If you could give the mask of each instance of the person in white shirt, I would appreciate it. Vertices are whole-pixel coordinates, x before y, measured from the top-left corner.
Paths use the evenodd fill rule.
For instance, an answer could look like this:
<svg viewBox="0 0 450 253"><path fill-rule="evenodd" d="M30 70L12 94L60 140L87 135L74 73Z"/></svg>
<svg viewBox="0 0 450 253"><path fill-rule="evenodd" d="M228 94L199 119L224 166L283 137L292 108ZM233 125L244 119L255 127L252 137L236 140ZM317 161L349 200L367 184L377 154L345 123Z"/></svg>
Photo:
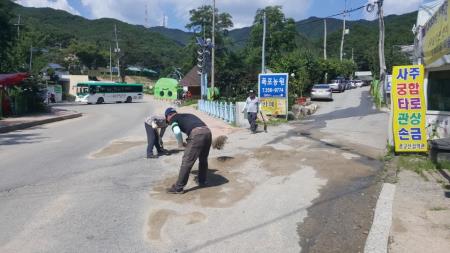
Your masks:
<svg viewBox="0 0 450 253"><path fill-rule="evenodd" d="M243 113L247 111L248 120L250 125L250 130L255 134L258 126L256 123L257 115L259 111L259 98L258 98L253 90L249 90L249 96L246 101L246 104L244 108Z"/></svg>
<svg viewBox="0 0 450 253"><path fill-rule="evenodd" d="M169 155L170 153L164 149L163 145L162 138L168 125L164 116L154 115L156 116L147 117L145 120L145 129L146 129L148 145L147 146L147 159L152 159L157 158L162 155ZM156 147L157 152L155 155L153 152L154 147Z"/></svg>

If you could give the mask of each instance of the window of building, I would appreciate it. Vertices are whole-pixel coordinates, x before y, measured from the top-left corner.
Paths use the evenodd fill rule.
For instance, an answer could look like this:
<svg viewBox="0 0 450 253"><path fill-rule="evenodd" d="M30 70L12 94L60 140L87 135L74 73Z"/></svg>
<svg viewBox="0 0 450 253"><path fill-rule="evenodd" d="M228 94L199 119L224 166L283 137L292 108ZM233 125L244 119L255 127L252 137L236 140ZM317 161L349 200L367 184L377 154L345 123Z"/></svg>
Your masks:
<svg viewBox="0 0 450 253"><path fill-rule="evenodd" d="M450 111L450 71L436 71L434 72L430 72L428 78L428 110L439 111Z"/></svg>

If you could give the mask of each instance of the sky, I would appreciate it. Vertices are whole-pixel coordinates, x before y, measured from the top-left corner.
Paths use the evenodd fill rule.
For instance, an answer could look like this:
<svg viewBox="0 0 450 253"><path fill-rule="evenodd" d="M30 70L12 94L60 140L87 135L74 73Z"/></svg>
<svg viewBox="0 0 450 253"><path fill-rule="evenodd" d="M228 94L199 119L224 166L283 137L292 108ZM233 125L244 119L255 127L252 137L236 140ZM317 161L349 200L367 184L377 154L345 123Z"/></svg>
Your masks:
<svg viewBox="0 0 450 253"><path fill-rule="evenodd" d="M114 18L132 24L147 25L152 27L162 25L164 17L167 16L166 23L168 28L175 28L186 30L184 27L189 20L189 10L194 9L202 5L212 4L213 0L17 0L16 2L24 6L31 7L49 7L67 11L73 14L82 16L89 19L95 19L105 17ZM324 17L342 12L346 5L348 9L359 7L375 0L216 0L216 8L221 12L228 12L233 16L234 28L239 28L251 25L257 9L270 5L281 5L286 16L299 20L307 18L311 16ZM385 4L385 14L401 14L417 10L419 5L424 2L429 2L424 0L384 0ZM350 19L373 19L376 12L372 13L367 13L364 9L351 14ZM146 17L146 8L147 10L147 24L145 23Z"/></svg>

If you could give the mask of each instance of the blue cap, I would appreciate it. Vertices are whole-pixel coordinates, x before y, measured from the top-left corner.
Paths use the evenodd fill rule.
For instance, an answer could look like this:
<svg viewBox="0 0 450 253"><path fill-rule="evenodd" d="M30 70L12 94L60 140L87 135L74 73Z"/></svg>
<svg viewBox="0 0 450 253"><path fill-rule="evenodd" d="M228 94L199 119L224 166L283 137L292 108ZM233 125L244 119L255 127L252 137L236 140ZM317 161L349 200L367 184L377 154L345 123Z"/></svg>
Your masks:
<svg viewBox="0 0 450 253"><path fill-rule="evenodd" d="M166 109L165 114L166 119L170 114L177 113L175 109L171 107L170 107Z"/></svg>

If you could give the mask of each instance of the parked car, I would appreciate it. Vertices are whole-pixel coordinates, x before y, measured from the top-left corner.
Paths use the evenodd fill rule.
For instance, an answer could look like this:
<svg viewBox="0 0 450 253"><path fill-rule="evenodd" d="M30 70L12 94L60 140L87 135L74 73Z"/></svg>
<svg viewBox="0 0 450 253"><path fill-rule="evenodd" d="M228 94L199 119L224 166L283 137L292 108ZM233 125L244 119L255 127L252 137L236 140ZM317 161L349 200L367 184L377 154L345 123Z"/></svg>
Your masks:
<svg viewBox="0 0 450 253"><path fill-rule="evenodd" d="M356 88L356 84L355 84L354 80L350 80L349 79L348 84L349 89L353 89Z"/></svg>
<svg viewBox="0 0 450 253"><path fill-rule="evenodd" d="M332 93L332 88L327 84L314 84L311 91L311 100L323 99L332 100L333 100Z"/></svg>
<svg viewBox="0 0 450 253"><path fill-rule="evenodd" d="M331 88L333 92L344 92L345 90L345 86L343 82L341 81L343 80L332 80L330 84L329 85Z"/></svg>
<svg viewBox="0 0 450 253"><path fill-rule="evenodd" d="M361 87L364 86L364 82L360 80L355 80L355 83L357 87Z"/></svg>
<svg viewBox="0 0 450 253"><path fill-rule="evenodd" d="M351 80L346 80L344 81L345 85L345 90L349 90L352 89Z"/></svg>

